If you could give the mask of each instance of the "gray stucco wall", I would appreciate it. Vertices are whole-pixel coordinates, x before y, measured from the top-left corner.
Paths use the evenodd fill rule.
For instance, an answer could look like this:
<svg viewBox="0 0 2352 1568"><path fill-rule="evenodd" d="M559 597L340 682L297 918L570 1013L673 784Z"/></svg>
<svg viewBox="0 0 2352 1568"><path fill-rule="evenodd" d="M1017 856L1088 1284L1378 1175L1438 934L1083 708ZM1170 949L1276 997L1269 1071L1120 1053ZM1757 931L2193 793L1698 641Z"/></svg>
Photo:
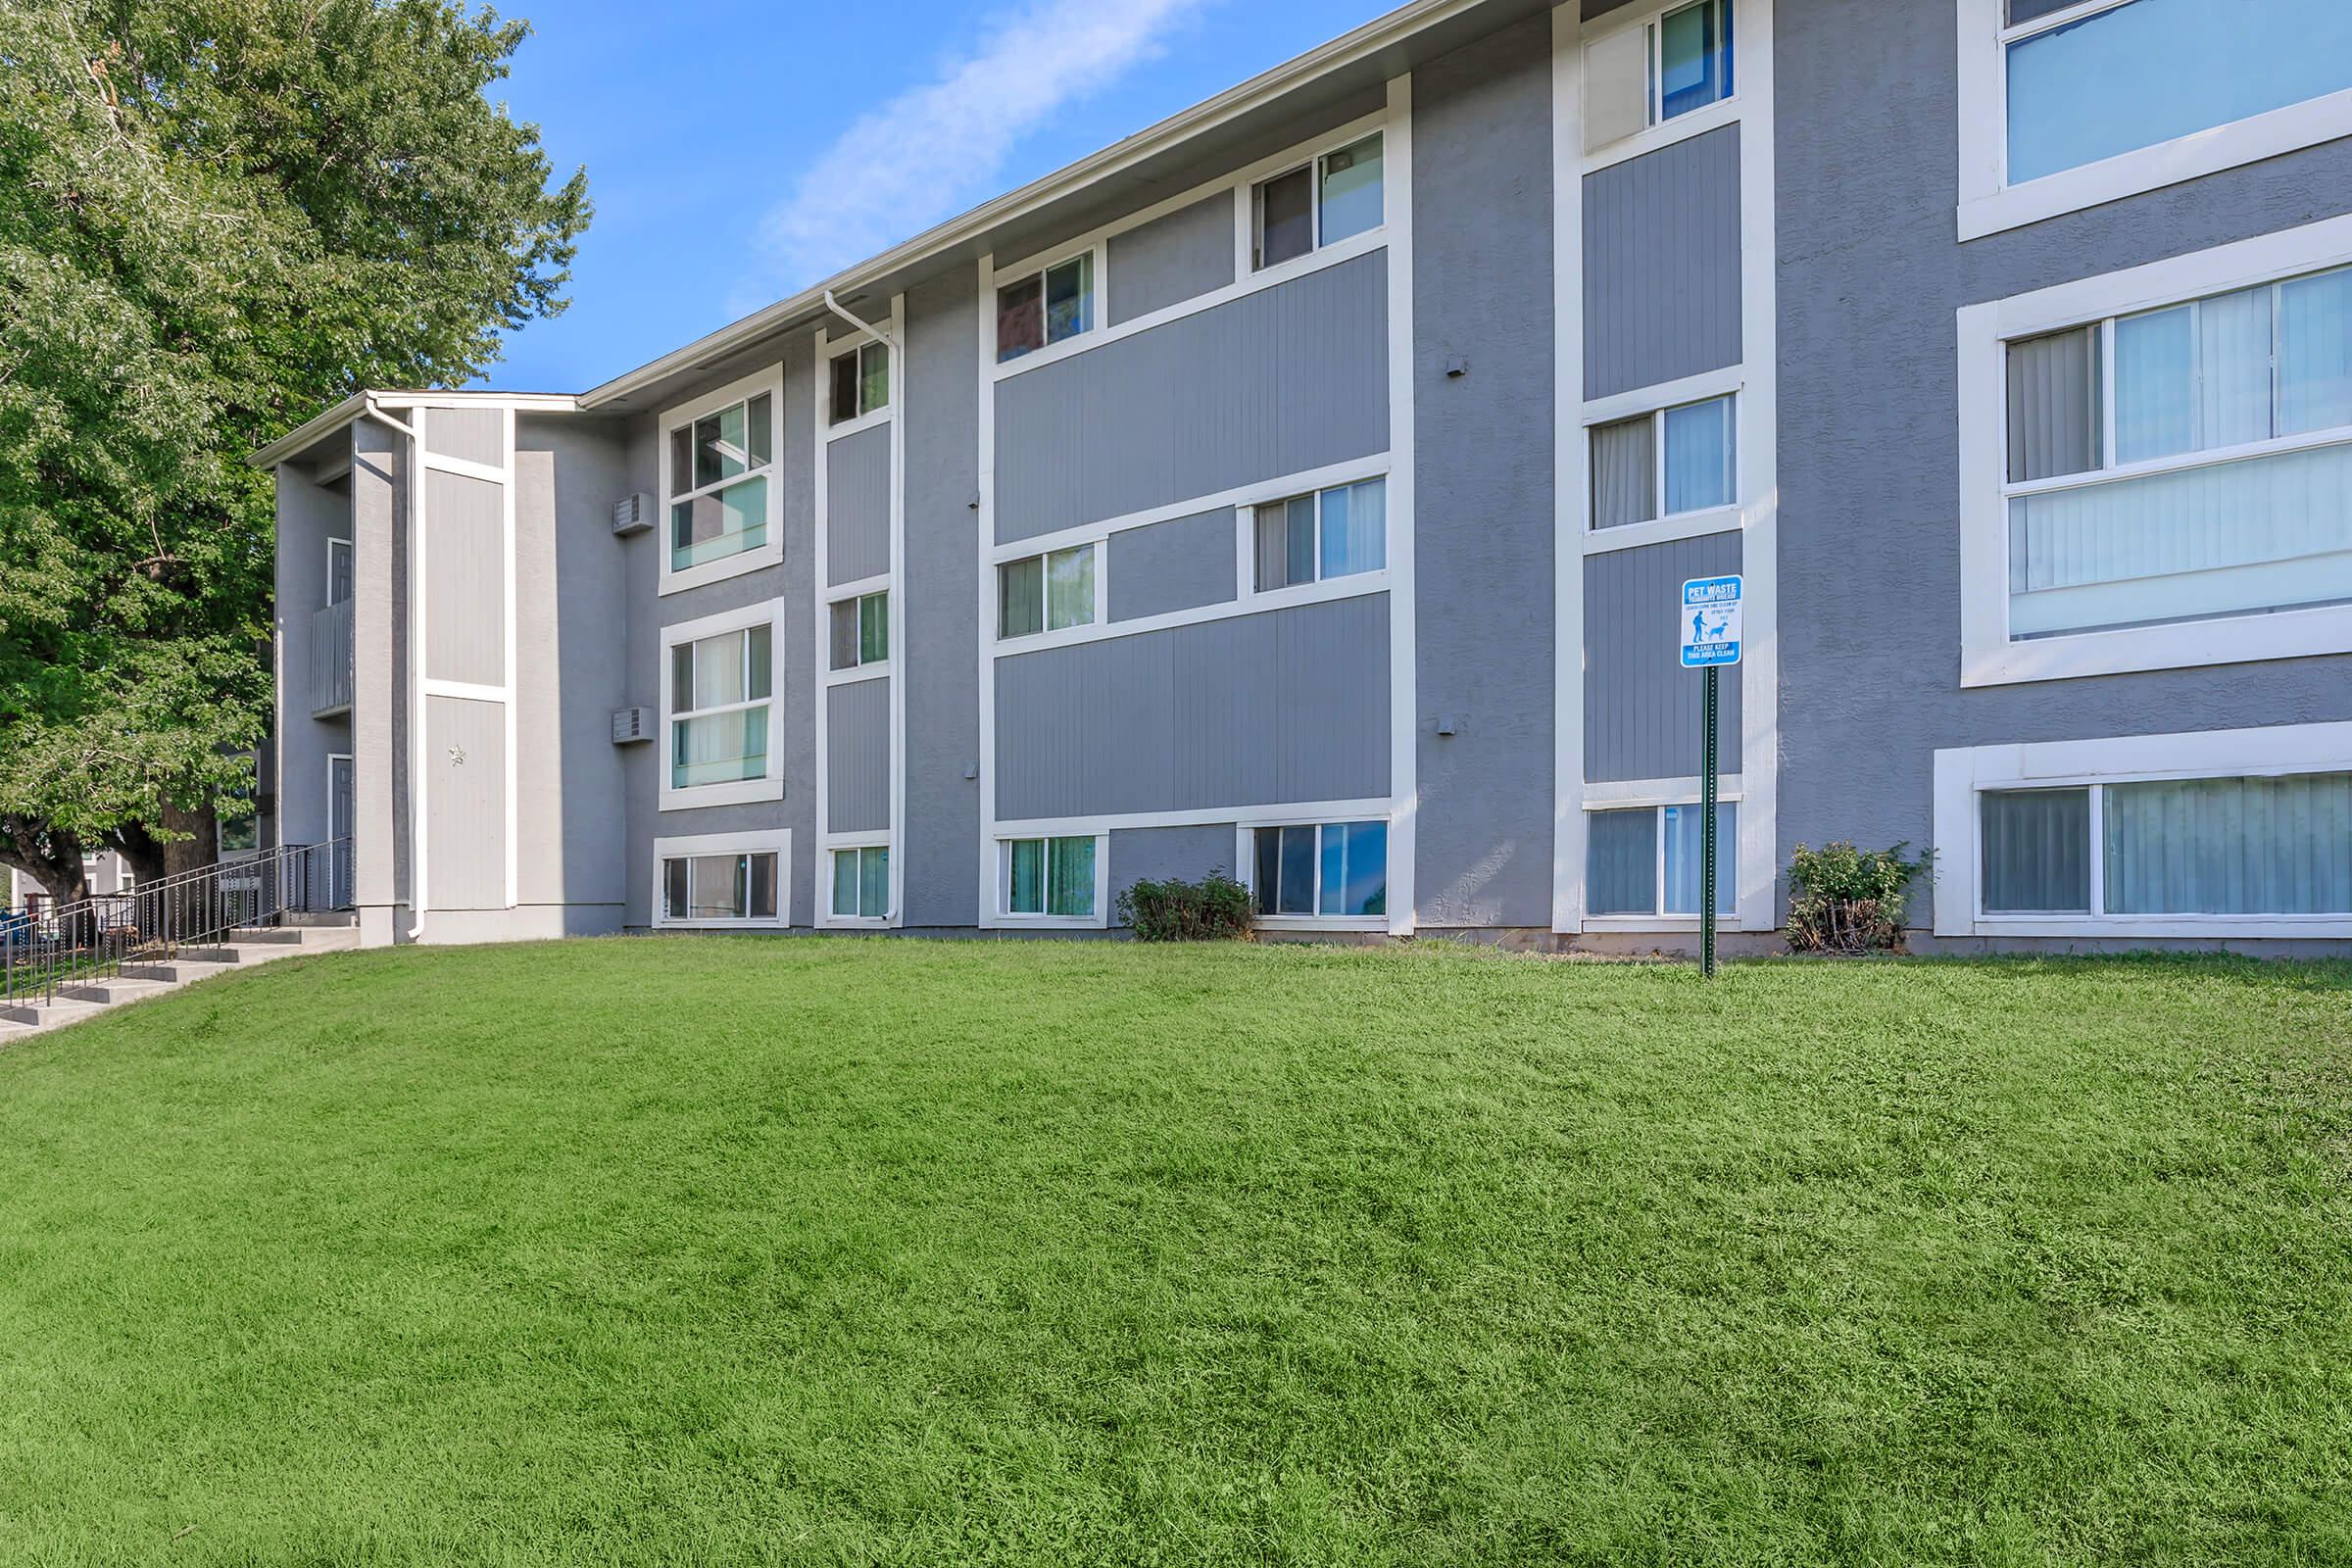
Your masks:
<svg viewBox="0 0 2352 1568"><path fill-rule="evenodd" d="M1597 398L1738 364L1741 357L1740 201L1740 125L1734 123L1601 170L1584 177L1585 396Z"/></svg>
<svg viewBox="0 0 2352 1568"><path fill-rule="evenodd" d="M1241 870L1235 865L1237 841L1235 825L1224 824L1114 830L1108 835L1110 918L1115 925L1118 896L1138 881L1177 879L1197 882L1216 869L1240 878Z"/></svg>
<svg viewBox="0 0 2352 1568"><path fill-rule="evenodd" d="M979 763L977 444L977 284L970 269L960 269L908 294L903 417L906 419L905 612L895 629L897 677L906 682L906 823L899 836L905 919L913 926L971 926L979 919Z"/></svg>
<svg viewBox="0 0 2352 1568"><path fill-rule="evenodd" d="M1387 252L1382 249L1004 380L998 385L996 532L1002 543L1165 505L1386 450L1388 443L1386 303Z"/></svg>
<svg viewBox="0 0 2352 1568"><path fill-rule="evenodd" d="M997 661L997 801L1000 819L1179 810L1386 796L1389 792L1389 606L1386 594L1375 594L1046 650Z"/></svg>
<svg viewBox="0 0 2352 1568"><path fill-rule="evenodd" d="M434 909L489 909L506 907L506 719L505 705L429 695L425 700L425 743L421 762L428 782L426 894Z"/></svg>
<svg viewBox="0 0 2352 1568"><path fill-rule="evenodd" d="M1960 597L1954 312L1959 307L2170 257L2352 211L2352 140L2332 143L1959 245L1954 238L1957 47L1950 5L1888 6L1868 0L1781 0L1776 48L1780 338L1781 848L1846 837L1868 846L1932 840L1932 751L1937 748L2352 718L2352 658L2308 659L1962 691L1957 684ZM1899 627L1900 657L1885 648Z"/></svg>
<svg viewBox="0 0 2352 1568"><path fill-rule="evenodd" d="M1548 926L1550 915L1553 793L1553 614L1551 150L1548 19L1540 18L1505 30L1415 74L1415 328L1418 823L1416 880L1420 919L1433 926ZM1446 362L1466 358L1467 373L1448 379ZM1437 736L1437 718L1451 718L1456 734Z"/></svg>
<svg viewBox="0 0 2352 1568"><path fill-rule="evenodd" d="M318 485L299 467L287 464L276 474L277 550L274 570L277 663L281 697L275 724L271 820L277 844L322 843L327 836L327 755L350 752L350 715L323 721L311 717L312 622L314 612L325 604L327 539L352 535L349 496Z"/></svg>
<svg viewBox="0 0 2352 1568"><path fill-rule="evenodd" d="M1742 558L1740 535L1720 534L1590 556L1585 563L1585 777L1593 782L1693 777L1702 762L1703 675L1680 666L1679 588L1686 579L1740 571ZM1728 773L1741 766L1741 681L1735 670L1719 682L1719 766Z"/></svg>
<svg viewBox="0 0 2352 1568"><path fill-rule="evenodd" d="M1112 324L1127 321L1235 281L1235 202L1223 192L1113 236L1108 245L1108 318Z"/></svg>
<svg viewBox="0 0 2352 1568"><path fill-rule="evenodd" d="M855 581L887 572L890 566L890 459L892 432L887 422L826 445L827 498L828 586Z"/></svg>
<svg viewBox="0 0 2352 1568"><path fill-rule="evenodd" d="M1120 621L1235 600L1237 562L1234 508L1224 508L1111 534L1107 546L1107 620Z"/></svg>
<svg viewBox="0 0 2352 1568"><path fill-rule="evenodd" d="M424 476L425 673L429 679L497 686L505 681L505 486L472 476L428 469Z"/></svg>
<svg viewBox="0 0 2352 1568"><path fill-rule="evenodd" d="M499 409L426 409L422 424L428 450L436 454L479 464L494 468L505 466L505 412Z"/></svg>
<svg viewBox="0 0 2352 1568"><path fill-rule="evenodd" d="M827 766L829 830L835 832L882 831L890 826L890 680L885 677L828 687Z"/></svg>

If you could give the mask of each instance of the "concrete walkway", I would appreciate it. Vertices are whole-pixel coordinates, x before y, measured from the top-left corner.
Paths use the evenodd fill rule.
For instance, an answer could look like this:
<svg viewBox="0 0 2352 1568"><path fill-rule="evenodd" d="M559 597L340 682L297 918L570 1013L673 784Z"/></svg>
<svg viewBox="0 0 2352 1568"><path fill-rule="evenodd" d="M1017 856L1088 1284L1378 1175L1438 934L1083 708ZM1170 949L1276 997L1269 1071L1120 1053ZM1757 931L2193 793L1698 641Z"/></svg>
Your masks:
<svg viewBox="0 0 2352 1568"><path fill-rule="evenodd" d="M293 956L357 949L360 933L353 927L296 926L234 933L221 945L183 949L179 957L168 962L126 964L120 976L61 990L54 1004L0 1007L0 1046L75 1023L135 1002L176 991L204 980Z"/></svg>

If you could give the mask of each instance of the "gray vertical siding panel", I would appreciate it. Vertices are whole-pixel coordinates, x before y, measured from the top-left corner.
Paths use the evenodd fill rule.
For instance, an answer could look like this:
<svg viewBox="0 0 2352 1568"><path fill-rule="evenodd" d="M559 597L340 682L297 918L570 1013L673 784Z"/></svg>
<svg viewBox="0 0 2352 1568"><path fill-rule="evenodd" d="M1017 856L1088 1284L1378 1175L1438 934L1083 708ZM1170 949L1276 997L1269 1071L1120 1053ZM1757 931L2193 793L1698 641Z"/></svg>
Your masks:
<svg viewBox="0 0 2352 1568"><path fill-rule="evenodd" d="M1108 836L1108 883L1113 920L1119 895L1138 881L1174 879L1197 882L1215 870L1236 876L1236 827L1232 823L1209 825L1113 830Z"/></svg>
<svg viewBox="0 0 2352 1568"><path fill-rule="evenodd" d="M1738 364L1741 357L1740 153L1740 126L1735 123L1597 172L1584 178L1585 397L1597 398Z"/></svg>
<svg viewBox="0 0 2352 1568"><path fill-rule="evenodd" d="M1236 596L1235 510L1226 508L1111 534L1107 548L1108 620L1117 621L1232 601Z"/></svg>
<svg viewBox="0 0 2352 1568"><path fill-rule="evenodd" d="M505 412L494 409L431 409L423 411L425 443L429 453L476 463L495 468L506 466Z"/></svg>
<svg viewBox="0 0 2352 1568"><path fill-rule="evenodd" d="M888 677L834 686L827 690L828 831L839 833L886 830L890 825L890 682Z"/></svg>
<svg viewBox="0 0 2352 1568"><path fill-rule="evenodd" d="M1739 571L1742 561L1740 535L1724 534L1589 556L1585 571L1586 680L1585 777L1594 782L1692 776L1700 769L1701 672L1680 668L1679 586L1685 579ZM1727 773L1740 768L1740 681L1735 668L1720 683L1720 767Z"/></svg>
<svg viewBox="0 0 2352 1568"><path fill-rule="evenodd" d="M1128 321L1234 282L1236 223L1234 198L1222 192L1111 237L1108 244L1107 294L1112 324Z"/></svg>
<svg viewBox="0 0 2352 1568"><path fill-rule="evenodd" d="M500 686L505 681L505 487L464 475L428 469L425 475L426 672L429 678Z"/></svg>
<svg viewBox="0 0 2352 1568"><path fill-rule="evenodd" d="M890 469L891 428L885 423L832 443L826 448L828 586L882 574L890 570Z"/></svg>
<svg viewBox="0 0 2352 1568"><path fill-rule="evenodd" d="M506 907L506 704L440 697L427 697L423 763L428 780L426 893L430 907L437 909L489 909Z"/></svg>
<svg viewBox="0 0 2352 1568"><path fill-rule="evenodd" d="M1384 593L1048 650L998 661L998 804L1003 819L1177 810L1384 796L1389 793L1388 599Z"/></svg>
<svg viewBox="0 0 2352 1568"><path fill-rule="evenodd" d="M1022 374L998 384L996 529L999 542L1009 542L1384 451L1388 444L1386 290L1387 253L1382 249Z"/></svg>

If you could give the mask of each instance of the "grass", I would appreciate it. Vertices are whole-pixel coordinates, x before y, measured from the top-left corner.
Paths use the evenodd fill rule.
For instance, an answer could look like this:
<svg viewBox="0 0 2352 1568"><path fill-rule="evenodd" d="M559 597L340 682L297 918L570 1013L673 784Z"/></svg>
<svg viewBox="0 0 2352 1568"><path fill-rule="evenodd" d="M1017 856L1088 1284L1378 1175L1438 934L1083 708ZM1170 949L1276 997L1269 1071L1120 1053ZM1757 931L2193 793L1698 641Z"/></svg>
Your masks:
<svg viewBox="0 0 2352 1568"><path fill-rule="evenodd" d="M1580 966L1462 951L687 939L296 958L0 1051L0 1559L15 1563L1551 1564L1591 1562L2317 1563L2352 1560L2352 967L2175 960L1735 965L1710 989L1688 967Z"/></svg>

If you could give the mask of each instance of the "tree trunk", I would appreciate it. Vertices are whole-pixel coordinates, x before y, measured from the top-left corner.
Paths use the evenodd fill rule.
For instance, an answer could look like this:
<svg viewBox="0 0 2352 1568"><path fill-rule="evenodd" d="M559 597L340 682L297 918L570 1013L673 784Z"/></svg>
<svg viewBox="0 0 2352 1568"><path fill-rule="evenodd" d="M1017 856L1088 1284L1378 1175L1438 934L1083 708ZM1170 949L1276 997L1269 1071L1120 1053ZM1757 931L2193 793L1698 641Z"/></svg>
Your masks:
<svg viewBox="0 0 2352 1568"><path fill-rule="evenodd" d="M82 849L77 839L33 818L12 814L0 815L0 863L32 877L53 902L61 905L80 902L88 896Z"/></svg>
<svg viewBox="0 0 2352 1568"><path fill-rule="evenodd" d="M168 805L164 808L162 826L167 832L185 836L167 841L163 847L165 875L176 875L214 865L218 859L218 827L214 808L209 804L195 811L181 811Z"/></svg>
<svg viewBox="0 0 2352 1568"><path fill-rule="evenodd" d="M160 880L167 874L165 846L155 839L143 823L126 823L111 831L107 840L109 846L122 855L131 870L135 885L144 886Z"/></svg>

